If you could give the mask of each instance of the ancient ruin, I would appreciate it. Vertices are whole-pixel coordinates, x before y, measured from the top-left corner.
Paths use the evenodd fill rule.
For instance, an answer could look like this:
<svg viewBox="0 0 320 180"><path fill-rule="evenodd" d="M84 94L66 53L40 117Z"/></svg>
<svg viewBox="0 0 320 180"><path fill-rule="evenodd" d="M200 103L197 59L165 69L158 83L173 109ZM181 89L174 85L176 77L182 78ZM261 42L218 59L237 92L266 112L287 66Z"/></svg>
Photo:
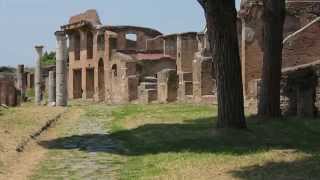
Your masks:
<svg viewBox="0 0 320 180"><path fill-rule="evenodd" d="M64 32L59 31L55 33L57 40L56 62L56 105L59 106L66 106L67 104L67 78L67 73L66 75L67 67L67 41L66 36Z"/></svg>
<svg viewBox="0 0 320 180"><path fill-rule="evenodd" d="M55 106L56 104L56 75L55 71L50 71L49 73L48 82L49 80L48 85L48 105L51 106Z"/></svg>
<svg viewBox="0 0 320 180"><path fill-rule="evenodd" d="M284 37L283 68L286 68L309 63L319 60L320 53L318 50L320 43L320 38L318 35L320 31L320 21L312 22L320 15L320 1L307 1L295 0L287 2L287 13L285 27ZM243 75L245 91L248 97L253 97L257 95L256 86L256 79L260 79L262 66L263 46L262 44L263 40L262 28L263 23L262 18L262 10L263 6L262 1L254 0L242 1L240 13L242 21L242 61ZM302 29L307 26L307 29ZM313 22L312 24L308 23Z"/></svg>
<svg viewBox="0 0 320 180"><path fill-rule="evenodd" d="M38 105L40 105L43 98L42 87L42 80L41 65L41 61L43 50L43 46L37 46L35 47L37 54L36 64L35 71L35 81L34 79L35 85L34 84L35 90L35 103Z"/></svg>
<svg viewBox="0 0 320 180"><path fill-rule="evenodd" d="M18 65L17 68L17 87L20 92L20 99L21 97L20 101L23 102L25 99L25 94L26 84L25 80L27 80L23 77L25 77L24 74L25 76L24 69L24 65Z"/></svg>
<svg viewBox="0 0 320 180"><path fill-rule="evenodd" d="M82 14L70 18L69 24L61 26L61 30L65 32L68 36L69 44L69 65L68 96L72 99L93 99L97 101L105 101L111 103L125 103L132 102L149 103L154 101L165 102L179 101L182 102L204 101L209 102L214 99L214 82L211 70L212 64L211 60L200 58L195 58L195 53L203 50L206 46L206 40L203 33L192 32L164 35L160 32L154 29L144 27L128 26L114 26L102 25L100 20L95 10L90 10ZM195 78L196 83L193 82Z"/></svg>

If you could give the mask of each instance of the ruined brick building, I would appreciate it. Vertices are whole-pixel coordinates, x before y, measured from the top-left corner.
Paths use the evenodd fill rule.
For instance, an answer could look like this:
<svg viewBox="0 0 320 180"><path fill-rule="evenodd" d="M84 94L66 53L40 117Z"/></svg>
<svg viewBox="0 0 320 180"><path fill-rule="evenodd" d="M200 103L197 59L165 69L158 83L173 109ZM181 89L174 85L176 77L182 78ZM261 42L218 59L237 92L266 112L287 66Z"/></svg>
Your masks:
<svg viewBox="0 0 320 180"><path fill-rule="evenodd" d="M95 10L90 10L82 14L71 17L68 24L60 28L68 35L69 45L69 71L68 88L69 98L74 99L80 98L113 103L121 103L136 102L148 103L154 101L163 103L176 101L183 102L216 102L214 70L212 64L213 60L209 51L208 39L205 33L191 32L164 35L160 32L151 28L130 26L116 26L102 25L100 20ZM283 67L288 68L315 62L319 60L320 53L319 49L320 45L320 26L319 21L312 22L320 15L320 0L306 1L300 0L287 1L287 13L284 37ZM244 93L247 100L256 99L258 92L258 82L261 76L263 49L263 30L262 11L263 5L261 0L242 0L239 15L239 43L241 47L242 74L244 85Z"/></svg>
<svg viewBox="0 0 320 180"><path fill-rule="evenodd" d="M90 10L82 14L70 18L69 23L60 28L67 34L69 42L69 73L68 88L69 98L74 99L80 98L87 99L93 99L97 101L105 101L111 103L125 103L136 101L144 103L148 103L154 101L164 102L181 101L199 101L206 100L211 101L214 97L214 81L212 75L212 64L209 58L204 58L200 57L195 60L195 53L203 50L207 44L203 33L192 32L164 35L160 32L151 28L130 26L103 26L95 10Z"/></svg>
<svg viewBox="0 0 320 180"><path fill-rule="evenodd" d="M287 68L320 60L320 35L319 37L320 29L320 20L312 24L306 29L292 36L288 36L293 34L301 29L320 16L320 0L307 1L303 0L291 0L287 2L287 13L284 28L284 40L285 38L283 54L283 68ZM255 90L256 79L260 79L261 73L263 54L263 20L262 18L263 4L261 0L242 0L240 13L242 22L242 57L243 77L245 85L246 93L249 96L255 96L257 91Z"/></svg>
<svg viewBox="0 0 320 180"><path fill-rule="evenodd" d="M306 0L287 0L287 10L286 19L284 27L284 36L283 63L283 76L281 86L281 98L282 110L284 114L293 115L314 115L318 112L320 112L320 108L319 104L320 100L319 96L318 73L320 54L320 0L304 1ZM245 92L247 99L254 99L258 96L259 80L261 77L263 53L263 20L262 18L263 4L261 0L242 0L240 14L242 22L242 34L241 39L242 53L242 70L244 82Z"/></svg>

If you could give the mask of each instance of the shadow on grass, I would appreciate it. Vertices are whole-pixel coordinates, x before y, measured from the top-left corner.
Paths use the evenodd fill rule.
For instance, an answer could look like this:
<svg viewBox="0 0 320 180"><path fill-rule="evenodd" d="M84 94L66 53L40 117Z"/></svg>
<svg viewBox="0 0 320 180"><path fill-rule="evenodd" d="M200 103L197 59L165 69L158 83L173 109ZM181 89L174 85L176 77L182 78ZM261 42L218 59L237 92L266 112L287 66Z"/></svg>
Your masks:
<svg viewBox="0 0 320 180"><path fill-rule="evenodd" d="M257 165L246 167L239 170L232 171L230 172L233 176L241 179L256 180L265 180L270 179L279 180L277 179L286 180L318 180L320 177L320 169L319 160L320 162L319 155L315 157L310 157L305 159L292 161L288 162L269 162L261 166Z"/></svg>
<svg viewBox="0 0 320 180"><path fill-rule="evenodd" d="M187 152L208 153L206 152L240 155L254 153L261 151L266 151L272 149L296 149L302 151L311 153L319 150L320 142L320 122L315 120L307 121L290 120L286 121L274 121L266 123L261 123L253 119L249 119L249 131L226 129L218 130L213 128L212 121L213 118L208 118L204 119L188 120L180 124L147 124L134 129L124 130L119 131L109 134L86 134L60 138L50 141L39 143L49 149L75 149L86 150L86 146L94 147L103 145L105 146L113 144L117 141L123 145L127 151L118 153L124 153L127 155L141 155L162 153L171 152Z"/></svg>
<svg viewBox="0 0 320 180"><path fill-rule="evenodd" d="M131 156L135 156L164 153L179 153L184 152L225 154L234 155L244 155L257 153L272 150L293 149L314 155L318 154L320 147L320 121L314 120L281 120L262 123L254 118L248 118L249 131L226 129L218 130L213 128L213 116L212 118L187 120L183 123L179 124L147 124L134 129L124 130L119 131L109 134L90 134L66 137L39 143L43 146L50 149L79 149L80 151L95 152L105 152ZM245 179L250 179L256 175L261 176L256 179L263 179L264 173L280 171L284 169L291 171L297 171L292 174L299 174L298 167L303 166L310 167L310 173L317 170L316 175L320 176L320 166L316 164L320 162L320 160L313 157L300 161L276 163L271 162L261 167L257 166L250 167L236 171L230 173L237 177ZM280 175L277 179L281 179Z"/></svg>

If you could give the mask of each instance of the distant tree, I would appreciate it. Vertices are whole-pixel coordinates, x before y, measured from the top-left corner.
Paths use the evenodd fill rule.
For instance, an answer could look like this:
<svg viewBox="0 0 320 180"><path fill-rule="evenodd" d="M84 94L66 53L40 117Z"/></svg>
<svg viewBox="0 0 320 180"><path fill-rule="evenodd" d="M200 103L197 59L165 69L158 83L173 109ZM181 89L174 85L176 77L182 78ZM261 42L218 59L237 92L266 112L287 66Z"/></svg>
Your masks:
<svg viewBox="0 0 320 180"><path fill-rule="evenodd" d="M281 69L282 65L283 33L283 27L285 19L285 0L263 0L264 6L263 16L264 22L264 48L263 65L261 87L258 112L259 115L267 117L281 117L280 102L280 91Z"/></svg>
<svg viewBox="0 0 320 180"><path fill-rule="evenodd" d="M55 65L56 63L56 54L55 52L51 52L49 53L46 51L43 56L42 60L42 64L45 65Z"/></svg>
<svg viewBox="0 0 320 180"><path fill-rule="evenodd" d="M7 66L1 66L0 68L0 72L7 73L14 73L15 72L15 68Z"/></svg>
<svg viewBox="0 0 320 180"><path fill-rule="evenodd" d="M207 23L208 35L216 71L217 83L218 109L218 128L232 127L233 128L246 128L246 124L244 112L244 105L243 90L240 59L237 32L237 12L235 6L235 0L198 0L204 9Z"/></svg>

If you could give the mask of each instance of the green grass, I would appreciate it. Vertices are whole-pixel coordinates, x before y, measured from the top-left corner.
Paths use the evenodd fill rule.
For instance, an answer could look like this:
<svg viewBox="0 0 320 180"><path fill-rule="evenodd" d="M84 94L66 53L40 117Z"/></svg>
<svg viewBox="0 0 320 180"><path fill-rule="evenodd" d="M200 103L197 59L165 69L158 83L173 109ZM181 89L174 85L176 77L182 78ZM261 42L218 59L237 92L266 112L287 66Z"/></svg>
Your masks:
<svg viewBox="0 0 320 180"><path fill-rule="evenodd" d="M306 179L320 179L320 140L320 120L290 119L271 120L262 122L254 118L248 118L248 124L249 130L215 130L215 121L216 108L212 106L172 105L152 105L148 106L136 105L129 105L115 108L112 112L113 119L112 124L112 137L120 141L124 147L120 153L127 158L127 162L122 166L120 179L213 179L213 176L217 179Z"/></svg>

